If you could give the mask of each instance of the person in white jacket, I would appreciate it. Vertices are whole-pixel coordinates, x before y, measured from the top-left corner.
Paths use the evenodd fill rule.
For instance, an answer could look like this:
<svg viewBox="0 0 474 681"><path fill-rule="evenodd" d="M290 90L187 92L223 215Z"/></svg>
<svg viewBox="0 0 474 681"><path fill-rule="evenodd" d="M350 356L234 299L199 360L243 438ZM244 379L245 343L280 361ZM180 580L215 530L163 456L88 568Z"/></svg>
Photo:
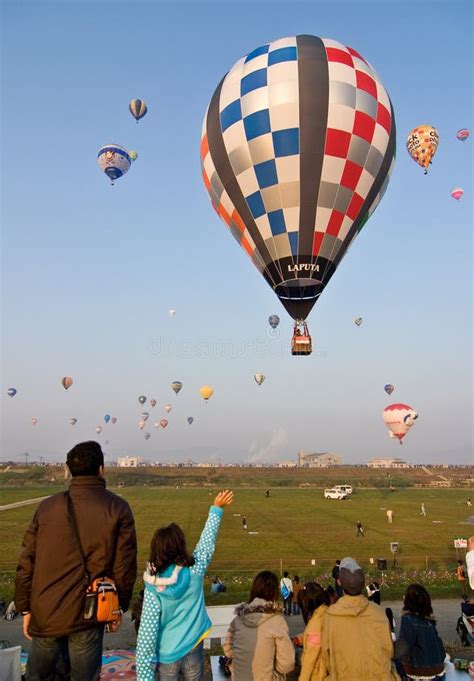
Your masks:
<svg viewBox="0 0 474 681"><path fill-rule="evenodd" d="M466 555L466 562L470 586L474 591L474 536L471 536L468 540L468 552Z"/></svg>

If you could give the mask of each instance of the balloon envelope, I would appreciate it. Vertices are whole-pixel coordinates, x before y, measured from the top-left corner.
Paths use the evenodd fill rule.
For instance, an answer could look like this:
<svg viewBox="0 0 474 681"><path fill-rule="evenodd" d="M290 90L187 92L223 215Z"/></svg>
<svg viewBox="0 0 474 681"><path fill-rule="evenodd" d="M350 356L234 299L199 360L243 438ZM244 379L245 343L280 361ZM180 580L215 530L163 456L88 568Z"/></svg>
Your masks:
<svg viewBox="0 0 474 681"><path fill-rule="evenodd" d="M71 418L70 420L70 424L74 426L75 424L76 426L77 420L78 422L77 418Z"/></svg>
<svg viewBox="0 0 474 681"><path fill-rule="evenodd" d="M457 200L460 200L464 193L464 190L458 186L451 191L451 197Z"/></svg>
<svg viewBox="0 0 474 681"><path fill-rule="evenodd" d="M299 35L264 44L238 60L219 84L210 102L203 125L201 144L201 158L203 179L214 209L294 319L305 319L328 283L349 247L382 198L393 166L395 153L395 121L390 99L378 75L357 51L333 40L307 35Z"/></svg>
<svg viewBox="0 0 474 681"><path fill-rule="evenodd" d="M168 421L165 419L161 419L159 423L159 424L162 428L166 428L168 424Z"/></svg>
<svg viewBox="0 0 474 681"><path fill-rule="evenodd" d="M147 400L146 396L143 395L138 397L138 400L141 405L145 404Z"/></svg>
<svg viewBox="0 0 474 681"><path fill-rule="evenodd" d="M188 424L191 425L193 423L194 419L193 417L188 417L187 420Z"/></svg>
<svg viewBox="0 0 474 681"><path fill-rule="evenodd" d="M170 413L172 409L172 406L170 404L166 404L164 407L164 410L168 413Z"/></svg>
<svg viewBox="0 0 474 681"><path fill-rule="evenodd" d="M61 381L61 383L65 390L67 390L71 387L73 383L73 379L70 377L63 377Z"/></svg>
<svg viewBox="0 0 474 681"><path fill-rule="evenodd" d="M132 99L129 104L129 110L133 117L138 121L146 115L147 111L147 106L145 101L140 99Z"/></svg>
<svg viewBox="0 0 474 681"><path fill-rule="evenodd" d="M38 423L38 419L36 418L32 418L32 424L35 425Z"/></svg>
<svg viewBox="0 0 474 681"><path fill-rule="evenodd" d="M175 393L178 394L182 388L183 386L182 382L178 381L174 381L171 385L172 388Z"/></svg>
<svg viewBox="0 0 474 681"><path fill-rule="evenodd" d="M388 395L391 395L394 390L394 386L391 384L386 384L384 387L384 389Z"/></svg>
<svg viewBox="0 0 474 681"><path fill-rule="evenodd" d="M151 437L150 433L146 432L144 435L145 439L147 440Z"/></svg>
<svg viewBox="0 0 474 681"><path fill-rule="evenodd" d="M143 421L147 421L150 415L148 412L143 412L141 415Z"/></svg>
<svg viewBox="0 0 474 681"><path fill-rule="evenodd" d="M143 429L145 425L145 421L144 420L140 420L138 424L140 429L144 430Z"/></svg>
<svg viewBox="0 0 474 681"><path fill-rule="evenodd" d="M207 385L205 385L201 387L199 391L202 398L207 402L214 393L214 391L212 387Z"/></svg>
<svg viewBox="0 0 474 681"><path fill-rule="evenodd" d="M363 318L359 317L355 319L354 322L358 327L362 325L363 321Z"/></svg>
<svg viewBox="0 0 474 681"><path fill-rule="evenodd" d="M100 169L108 176L112 183L128 172L131 164L129 153L124 147L116 144L109 144L102 147L98 153L98 164Z"/></svg>
<svg viewBox="0 0 474 681"><path fill-rule="evenodd" d="M457 134L456 136L458 140L463 141L463 142L467 140L470 134L469 130L467 129L460 129Z"/></svg>
<svg viewBox="0 0 474 681"><path fill-rule="evenodd" d="M106 424L110 421L111 417L109 414L107 414L104 416L104 420Z"/></svg>
<svg viewBox="0 0 474 681"><path fill-rule="evenodd" d="M153 409L155 407L157 403L156 399L151 399L150 401L150 405L152 406Z"/></svg>
<svg viewBox="0 0 474 681"><path fill-rule="evenodd" d="M383 410L383 419L390 432L389 431L390 437L398 439L400 443L414 423L418 416L411 406L401 403L399 403L390 405Z"/></svg>
<svg viewBox="0 0 474 681"><path fill-rule="evenodd" d="M280 317L279 319L278 315L270 315L268 321L270 326L274 329L278 326L280 322Z"/></svg>
<svg viewBox="0 0 474 681"><path fill-rule="evenodd" d="M114 424L117 422L117 417L112 417L111 421L113 425Z"/></svg>
<svg viewBox="0 0 474 681"><path fill-rule="evenodd" d="M129 153L130 158L132 162L136 161L138 157L138 153L134 150L130 150Z"/></svg>
<svg viewBox="0 0 474 681"><path fill-rule="evenodd" d="M256 374L255 374L254 378L257 384L260 385L264 382L265 378L265 375L262 373L258 373Z"/></svg>
<svg viewBox="0 0 474 681"><path fill-rule="evenodd" d="M169 315L172 317L174 317L176 313L176 310L172 309L169 310Z"/></svg>
<svg viewBox="0 0 474 681"><path fill-rule="evenodd" d="M422 125L413 129L409 134L406 141L406 147L409 154L416 163L425 169L425 173L427 173L427 169L436 153L439 142L439 135L437 130L433 127L429 125Z"/></svg>
<svg viewBox="0 0 474 681"><path fill-rule="evenodd" d="M13 388L9 388L7 391L7 393L10 397L14 397L17 393L17 389Z"/></svg>
<svg viewBox="0 0 474 681"><path fill-rule="evenodd" d="M100 434L102 430L102 427L100 426L98 426L95 428L95 432L98 434Z"/></svg>

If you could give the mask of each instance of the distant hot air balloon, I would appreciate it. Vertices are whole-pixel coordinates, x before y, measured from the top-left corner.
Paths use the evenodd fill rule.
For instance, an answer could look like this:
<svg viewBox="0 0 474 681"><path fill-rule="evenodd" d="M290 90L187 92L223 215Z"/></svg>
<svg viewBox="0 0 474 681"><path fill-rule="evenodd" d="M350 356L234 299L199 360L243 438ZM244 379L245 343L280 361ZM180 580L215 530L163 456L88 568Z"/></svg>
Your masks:
<svg viewBox="0 0 474 681"><path fill-rule="evenodd" d="M398 439L401 445L403 439L415 421L418 417L418 415L411 406L400 403L390 405L383 410L383 419L390 432L390 437Z"/></svg>
<svg viewBox="0 0 474 681"><path fill-rule="evenodd" d="M147 441L151 436L149 432L145 432L147 433L144 433L144 436Z"/></svg>
<svg viewBox="0 0 474 681"><path fill-rule="evenodd" d="M470 134L470 133L468 129L460 129L457 133L456 138L457 136L457 139L463 142L467 140Z"/></svg>
<svg viewBox="0 0 474 681"><path fill-rule="evenodd" d="M458 186L451 191L451 197L457 200L460 200L464 193L464 190Z"/></svg>
<svg viewBox="0 0 474 681"><path fill-rule="evenodd" d="M391 384L386 384L384 387L384 389L388 395L391 395L394 390L394 386Z"/></svg>
<svg viewBox="0 0 474 681"><path fill-rule="evenodd" d="M387 92L377 74L357 51L334 40L307 35L298 35L266 43L240 58L220 82L209 104L203 125L201 144L201 158L203 179L214 209L296 322L305 320L339 265L348 249L382 198L394 164L396 135L393 109ZM309 334L307 340L295 354L310 354L311 346Z"/></svg>
<svg viewBox="0 0 474 681"><path fill-rule="evenodd" d="M137 122L146 115L147 111L147 106L145 100L136 99L132 99L129 104L129 110L132 115L136 120Z"/></svg>
<svg viewBox="0 0 474 681"><path fill-rule="evenodd" d="M139 403L142 405L146 403L147 399L144 395L140 396L138 398Z"/></svg>
<svg viewBox="0 0 474 681"><path fill-rule="evenodd" d="M107 414L104 416L104 420L106 424L110 421L111 417L109 414Z"/></svg>
<svg viewBox="0 0 474 681"><path fill-rule="evenodd" d="M65 390L67 390L71 387L73 383L73 379L70 377L63 377L61 381L61 383Z"/></svg>
<svg viewBox="0 0 474 681"><path fill-rule="evenodd" d="M38 419L34 417L34 418L31 419L32 423L33 427L34 426L38 423Z"/></svg>
<svg viewBox="0 0 474 681"><path fill-rule="evenodd" d="M98 426L95 428L95 432L98 434L100 434L102 430L102 427L100 426Z"/></svg>
<svg viewBox="0 0 474 681"><path fill-rule="evenodd" d="M138 423L140 429L143 430L144 426L145 426L145 422L144 420L140 420Z"/></svg>
<svg viewBox="0 0 474 681"><path fill-rule="evenodd" d="M359 317L354 320L354 323L359 327L361 326L363 322L363 318L361 317Z"/></svg>
<svg viewBox="0 0 474 681"><path fill-rule="evenodd" d="M256 373L254 377L255 380L258 385L262 385L265 379L265 375L262 373Z"/></svg>
<svg viewBox="0 0 474 681"><path fill-rule="evenodd" d="M202 398L207 402L214 393L214 391L212 387L207 385L205 385L201 387L199 391Z"/></svg>
<svg viewBox="0 0 474 681"><path fill-rule="evenodd" d="M117 422L117 417L112 417L111 421L113 425L114 424Z"/></svg>
<svg viewBox="0 0 474 681"><path fill-rule="evenodd" d="M182 382L178 381L174 381L171 385L172 388L175 393L178 394L182 388L183 386Z"/></svg>
<svg viewBox="0 0 474 681"><path fill-rule="evenodd" d="M438 132L434 127L427 125L422 125L413 129L409 134L406 141L406 147L409 154L415 162L425 169L425 175L428 171L428 168L437 150L439 142L439 136Z"/></svg>
<svg viewBox="0 0 474 681"><path fill-rule="evenodd" d="M191 425L193 423L194 419L193 417L188 417L187 420L188 424Z"/></svg>
<svg viewBox="0 0 474 681"><path fill-rule="evenodd" d="M98 153L98 164L100 169L110 178L112 186L114 182L128 172L131 164L129 153L125 148L117 144L107 144L100 149Z"/></svg>
<svg viewBox="0 0 474 681"><path fill-rule="evenodd" d="M150 402L151 407L153 408L155 407L157 403L156 399L151 399Z"/></svg>
<svg viewBox="0 0 474 681"><path fill-rule="evenodd" d="M172 406L170 404L166 404L164 407L164 410L168 413L170 413L172 409Z"/></svg>
<svg viewBox="0 0 474 681"><path fill-rule="evenodd" d="M168 423L169 422L165 419L161 419L159 423L159 424L163 429L167 427Z"/></svg>
<svg viewBox="0 0 474 681"><path fill-rule="evenodd" d="M150 415L148 412L144 412L140 415L142 416L142 420L146 422L148 419Z"/></svg>
<svg viewBox="0 0 474 681"><path fill-rule="evenodd" d="M268 320L269 324L272 329L276 329L278 326L280 322L280 317L279 319L278 315L270 315Z"/></svg>
<svg viewBox="0 0 474 681"><path fill-rule="evenodd" d="M170 309L169 311L169 315L172 317L174 317L176 313L176 310L174 309Z"/></svg>
<svg viewBox="0 0 474 681"><path fill-rule="evenodd" d="M70 423L72 426L76 425L77 421L78 421L77 418L72 418L70 419Z"/></svg>
<svg viewBox="0 0 474 681"><path fill-rule="evenodd" d="M9 388L7 391L7 393L11 398L15 396L17 393L17 389L13 388Z"/></svg>
<svg viewBox="0 0 474 681"><path fill-rule="evenodd" d="M136 161L138 157L138 153L134 150L130 150L129 153L130 158L132 162L134 162Z"/></svg>

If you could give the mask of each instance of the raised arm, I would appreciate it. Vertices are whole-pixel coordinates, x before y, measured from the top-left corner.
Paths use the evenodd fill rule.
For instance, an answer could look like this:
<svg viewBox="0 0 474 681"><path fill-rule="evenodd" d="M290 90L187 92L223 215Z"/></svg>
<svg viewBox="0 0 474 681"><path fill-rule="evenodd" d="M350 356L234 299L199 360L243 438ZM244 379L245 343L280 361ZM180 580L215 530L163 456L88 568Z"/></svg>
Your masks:
<svg viewBox="0 0 474 681"><path fill-rule="evenodd" d="M191 569L203 577L212 559L215 549L215 544L223 513L223 508L227 505L231 504L233 500L233 491L225 490L217 495L212 506L211 506L207 520L198 542L193 553L195 560L195 564Z"/></svg>

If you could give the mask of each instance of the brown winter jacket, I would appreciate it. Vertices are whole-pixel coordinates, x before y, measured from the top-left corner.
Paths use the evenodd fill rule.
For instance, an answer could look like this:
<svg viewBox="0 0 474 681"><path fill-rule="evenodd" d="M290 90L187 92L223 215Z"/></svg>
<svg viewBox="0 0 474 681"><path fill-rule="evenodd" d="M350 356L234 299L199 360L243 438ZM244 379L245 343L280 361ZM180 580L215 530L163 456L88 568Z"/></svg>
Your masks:
<svg viewBox="0 0 474 681"><path fill-rule="evenodd" d="M30 635L41 637L60 637L98 625L96 621L83 620L84 602L84 572L80 556L67 516L67 503L65 494L61 492L50 497L40 504L24 537L17 569L14 600L18 611L31 613ZM128 609L137 572L137 548L134 518L127 502L105 489L105 479L97 476L79 476L72 479L69 490L74 507L81 541L91 579L106 576L113 578L117 585L121 607L124 611Z"/></svg>

